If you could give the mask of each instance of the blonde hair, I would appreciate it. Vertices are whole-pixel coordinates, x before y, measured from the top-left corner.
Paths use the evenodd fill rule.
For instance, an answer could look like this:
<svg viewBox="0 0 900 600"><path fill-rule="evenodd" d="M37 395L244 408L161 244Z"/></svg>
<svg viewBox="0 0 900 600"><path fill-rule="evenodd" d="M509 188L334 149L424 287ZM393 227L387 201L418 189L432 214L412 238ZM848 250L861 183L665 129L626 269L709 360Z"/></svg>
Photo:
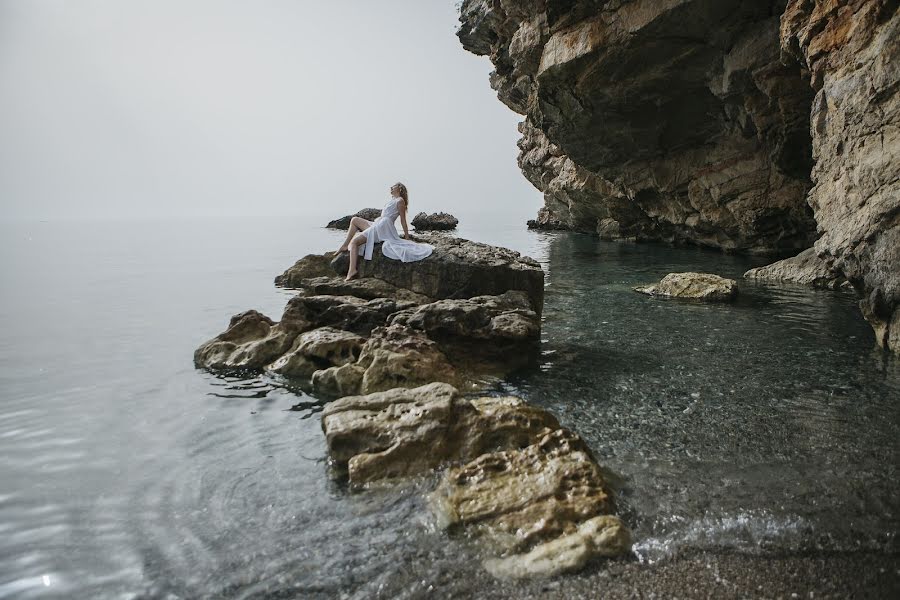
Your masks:
<svg viewBox="0 0 900 600"><path fill-rule="evenodd" d="M400 182L396 182L393 187L398 189L400 195L404 200L408 206L409 204L408 191L405 185Z"/></svg>

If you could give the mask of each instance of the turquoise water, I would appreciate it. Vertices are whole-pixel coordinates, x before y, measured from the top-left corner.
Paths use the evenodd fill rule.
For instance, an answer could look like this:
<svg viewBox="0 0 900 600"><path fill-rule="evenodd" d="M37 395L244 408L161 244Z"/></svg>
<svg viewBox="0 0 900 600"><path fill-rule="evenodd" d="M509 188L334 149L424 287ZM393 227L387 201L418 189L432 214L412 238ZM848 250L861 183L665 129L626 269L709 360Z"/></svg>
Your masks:
<svg viewBox="0 0 900 600"><path fill-rule="evenodd" d="M274 288L271 279L305 253L337 247L341 234L310 226L305 218L242 220L4 224L0 233L0 399L0 597L123 598L418 597L435 590L475 593L488 588L515 599L537 593L529 584L496 584L480 568L478 543L437 533L421 498L431 479L352 492L329 479L318 414L322 402L267 378L227 379L194 370L190 358L196 346L224 329L231 314L253 307L277 319L290 293ZM900 360L873 348L873 337L848 294L742 282L742 298L731 306L694 305L646 298L629 289L675 270L700 270L735 276L761 261L686 248L605 243L588 236L529 232L519 225L492 222L460 230L462 236L515 248L540 260L547 274L541 366L512 375L494 391L517 393L551 410L586 439L614 476L621 509L636 534L635 556L648 569L691 549L762 554L872 551L897 553Z"/></svg>

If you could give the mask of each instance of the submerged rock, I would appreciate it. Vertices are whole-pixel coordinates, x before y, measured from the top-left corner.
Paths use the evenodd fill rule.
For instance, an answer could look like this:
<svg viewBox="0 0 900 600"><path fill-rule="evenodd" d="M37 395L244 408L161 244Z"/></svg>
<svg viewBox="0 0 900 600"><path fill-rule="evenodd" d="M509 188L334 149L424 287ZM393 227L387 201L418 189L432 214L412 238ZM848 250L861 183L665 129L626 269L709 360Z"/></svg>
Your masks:
<svg viewBox="0 0 900 600"><path fill-rule="evenodd" d="M477 525L503 548L517 550L574 530L577 523L595 516L612 513L614 506L600 469L584 442L576 434L564 429L545 432L530 446L485 454L465 465L450 469L431 498L441 526Z"/></svg>
<svg viewBox="0 0 900 600"><path fill-rule="evenodd" d="M472 241L440 235L422 236L422 240L434 245L435 249L431 255L423 260L410 263L389 259L382 255L378 243L371 261L359 261L360 277L375 277L391 284L435 299L458 298L468 298L485 295L499 295L511 290L522 290L528 297L533 310L540 315L543 305L543 272L538 262L515 251ZM345 252L335 257L331 264L335 274L346 274L349 266L349 255Z"/></svg>
<svg viewBox="0 0 900 600"><path fill-rule="evenodd" d="M458 219L451 214L442 212L428 214L424 212L420 212L412 219L411 224L418 231L435 230L441 231L448 230L452 230L456 228L458 224Z"/></svg>
<svg viewBox="0 0 900 600"><path fill-rule="evenodd" d="M348 230L353 217L357 216L370 221L373 221L381 215L381 209L375 208L364 208L353 215L349 215L330 221L326 226L326 228Z"/></svg>
<svg viewBox="0 0 900 600"><path fill-rule="evenodd" d="M346 469L351 483L363 483L378 480L424 474L445 463L469 460L485 452L502 448L515 448L532 443L541 433L560 426L552 415L514 398L483 398L471 401L460 396L456 388L444 383L432 383L413 389L395 389L363 396L344 397L327 405L323 411L322 424L331 457L338 469Z"/></svg>
<svg viewBox="0 0 900 600"><path fill-rule="evenodd" d="M484 560L484 566L494 576L498 578L511 579L540 576L547 577L580 570L593 559L599 557L616 557L629 553L631 546L631 538L629 530L619 518L609 515L603 515L588 520L580 524L574 532L563 535L550 541L539 544L527 553Z"/></svg>
<svg viewBox="0 0 900 600"><path fill-rule="evenodd" d="M807 285L819 288L836 289L846 283L842 276L831 269L827 263L817 256L813 248L809 248L796 256L784 259L768 265L751 269L744 273L744 278L768 281L785 282Z"/></svg>
<svg viewBox="0 0 900 600"><path fill-rule="evenodd" d="M659 283L649 286L635 287L634 291L654 296L716 302L730 301L737 297L738 291L737 283L733 280L712 274L689 272L682 273L671 273L665 276Z"/></svg>

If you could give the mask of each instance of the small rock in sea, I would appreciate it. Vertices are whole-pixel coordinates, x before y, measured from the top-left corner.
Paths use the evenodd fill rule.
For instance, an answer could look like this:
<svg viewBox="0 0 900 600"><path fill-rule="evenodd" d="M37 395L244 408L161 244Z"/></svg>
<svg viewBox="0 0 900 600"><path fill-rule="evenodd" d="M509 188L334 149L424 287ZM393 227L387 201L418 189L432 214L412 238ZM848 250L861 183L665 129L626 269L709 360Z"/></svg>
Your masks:
<svg viewBox="0 0 900 600"><path fill-rule="evenodd" d="M683 273L671 273L665 276L659 283L648 286L635 287L634 290L652 296L697 300L709 302L724 302L734 300L739 292L736 281L713 274L690 272Z"/></svg>
<svg viewBox="0 0 900 600"><path fill-rule="evenodd" d="M428 214L424 212L420 212L412 219L411 223L414 228L419 231L428 230L451 230L456 228L458 224L458 219L451 214L442 212Z"/></svg>

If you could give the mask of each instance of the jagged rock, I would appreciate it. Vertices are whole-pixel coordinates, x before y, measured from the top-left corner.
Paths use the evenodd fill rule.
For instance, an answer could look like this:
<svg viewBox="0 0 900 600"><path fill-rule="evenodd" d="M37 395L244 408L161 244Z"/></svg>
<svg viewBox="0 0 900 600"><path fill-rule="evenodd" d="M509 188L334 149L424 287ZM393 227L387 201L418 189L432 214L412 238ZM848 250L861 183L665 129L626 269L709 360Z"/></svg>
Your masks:
<svg viewBox="0 0 900 600"><path fill-rule="evenodd" d="M329 276L295 280L296 285L291 287L299 287L304 295L330 295L353 296L365 299L390 298L401 301L419 304L431 302L431 298L391 284L373 277L358 278L347 281L341 277L334 277L329 264Z"/></svg>
<svg viewBox="0 0 900 600"><path fill-rule="evenodd" d="M610 514L615 508L599 467L585 444L576 434L564 429L555 429L544 433L528 447L504 450L483 455L463 466L451 468L430 498L440 526L447 528L470 525L489 535L501 548L519 550L575 530L578 523L599 515Z"/></svg>
<svg viewBox="0 0 900 600"><path fill-rule="evenodd" d="M288 350L298 334L306 328L303 323L291 322L277 323L255 310L249 310L232 317L226 331L200 346L194 353L195 367L215 370L252 369L260 369L274 360Z"/></svg>
<svg viewBox="0 0 900 600"><path fill-rule="evenodd" d="M790 0L782 16L780 36L784 60L808 70L813 97L811 117L813 159L812 186L808 199L822 234L815 244L815 252L862 295L861 310L875 331L878 344L900 352L900 92L900 13L894 0L852 0L837 2Z"/></svg>
<svg viewBox="0 0 900 600"><path fill-rule="evenodd" d="M439 345L420 332L401 325L391 325L373 330L372 334L363 347L356 365L364 371L360 383L360 392L366 394L401 387L411 388L432 382L462 383L463 377L449 361Z"/></svg>
<svg viewBox="0 0 900 600"><path fill-rule="evenodd" d="M333 367L313 372L311 379L311 385L316 392L326 395L336 397L359 394L365 369L356 364L346 364L338 367Z"/></svg>
<svg viewBox="0 0 900 600"><path fill-rule="evenodd" d="M387 298L380 298L366 300L352 296L340 296L320 295L318 296L296 296L289 301L282 318L283 322L287 320L297 323L307 323L306 329L329 326L362 335L367 335L376 327L383 325L389 315L415 305L411 302L405 302Z"/></svg>
<svg viewBox="0 0 900 600"><path fill-rule="evenodd" d="M539 221L565 224L568 228L599 233L611 238L684 241L731 250L766 253L805 249L812 243L816 228L805 200L811 163L808 118L812 94L797 64L783 65L780 60L778 3L739 0L650 2L575 0L567 3L466 0L461 5L459 37L466 50L489 56L495 67L490 83L503 103L524 116L519 163L526 177L544 193L547 212Z"/></svg>
<svg viewBox="0 0 900 600"><path fill-rule="evenodd" d="M496 578L513 579L539 576L546 577L580 570L590 561L597 557L615 557L628 553L631 547L631 538L629 530L616 516L602 515L583 522L576 531L538 545L527 553L484 560L484 567Z"/></svg>
<svg viewBox="0 0 900 600"><path fill-rule="evenodd" d="M301 283L305 280L311 278L326 277L330 277L334 275L330 267L330 263L333 258L333 254L309 254L299 260L282 274L276 277L274 281L275 285L280 287L293 288L301 287Z"/></svg>
<svg viewBox="0 0 900 600"><path fill-rule="evenodd" d="M278 373L290 377L309 378L316 371L335 366L340 366L356 362L365 339L358 335L330 327L322 327L298 335L289 351L267 366L266 370Z"/></svg>
<svg viewBox="0 0 900 600"><path fill-rule="evenodd" d="M817 256L814 249L810 248L793 257L787 258L768 265L751 269L744 273L744 278L780 282L788 282L821 288L836 289L844 284L845 280L831 269L828 264Z"/></svg>
<svg viewBox="0 0 900 600"><path fill-rule="evenodd" d="M482 398L472 401L462 398L453 386L443 383L433 383L413 389L395 389L363 396L344 397L327 405L323 411L322 424L331 457L338 468L347 469L351 483L363 483L376 480L424 474L444 463L469 460L485 452L502 448L517 448L531 443L549 429L558 428L558 423L549 413L528 405L516 398Z"/></svg>
<svg viewBox="0 0 900 600"><path fill-rule="evenodd" d="M390 319L391 324L401 324L426 333L428 337L436 341L453 363L467 371L506 372L525 365L537 355L540 332L540 317L533 311L525 292L511 291L499 296L479 296L468 299L448 299L418 306L394 314Z"/></svg>
<svg viewBox="0 0 900 600"><path fill-rule="evenodd" d="M470 298L476 296L502 294L510 290L520 290L526 293L534 310L540 315L543 305L543 271L537 261L508 249L442 235L421 236L424 241L434 245L435 249L430 256L420 261L409 263L388 259L382 255L378 243L371 261L360 260L359 265L360 277L375 277L389 283L435 299L458 298ZM333 271L338 274L346 274L349 264L349 255L345 252L335 258L332 262Z"/></svg>
<svg viewBox="0 0 900 600"><path fill-rule="evenodd" d="M736 297L738 292L737 284L734 280L721 277L713 274L686 272L684 273L671 273L665 276L659 283L650 286L634 287L635 291L654 296L698 300L712 302L730 301Z"/></svg>
<svg viewBox="0 0 900 600"><path fill-rule="evenodd" d="M458 219L451 214L442 212L428 214L424 212L420 212L412 219L411 224L415 229L420 231L431 230L436 230L440 231L447 230L452 230L456 228L458 224Z"/></svg>
<svg viewBox="0 0 900 600"><path fill-rule="evenodd" d="M370 221L373 221L381 215L381 209L375 208L364 208L353 215L349 215L330 221L326 226L326 228L339 229L347 230L353 217L357 216Z"/></svg>

